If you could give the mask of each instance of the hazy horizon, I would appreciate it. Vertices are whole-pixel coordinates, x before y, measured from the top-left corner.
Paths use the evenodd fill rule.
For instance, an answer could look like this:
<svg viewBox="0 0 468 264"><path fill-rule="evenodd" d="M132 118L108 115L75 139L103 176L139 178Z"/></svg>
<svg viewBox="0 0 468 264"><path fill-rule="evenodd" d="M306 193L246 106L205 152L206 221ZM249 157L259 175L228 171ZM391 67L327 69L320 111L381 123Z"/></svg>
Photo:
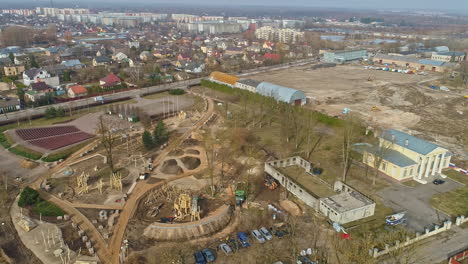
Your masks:
<svg viewBox="0 0 468 264"><path fill-rule="evenodd" d="M154 7L158 5L173 6L181 5L188 6L207 5L219 8L224 6L229 7L249 6L266 7L289 7L294 8L301 7L334 8L350 9L383 10L422 10L462 12L467 14L468 10L468 4L463 2L467 0L448 0L444 1L426 0L415 0L411 1L403 0L395 0L391 1L385 0L290 0L286 2L277 0L238 0L234 2L231 0L201 0L197 1L189 0L134 0L130 2L127 0L102 0L98 2L90 0L53 0L55 6L59 6L68 5L105 7L106 3L115 3L108 8L118 7L140 7L146 5ZM33 1L29 0L8 0L0 4L4 8L12 8L16 6L21 6L33 4L32 6L50 6L50 0L37 0Z"/></svg>

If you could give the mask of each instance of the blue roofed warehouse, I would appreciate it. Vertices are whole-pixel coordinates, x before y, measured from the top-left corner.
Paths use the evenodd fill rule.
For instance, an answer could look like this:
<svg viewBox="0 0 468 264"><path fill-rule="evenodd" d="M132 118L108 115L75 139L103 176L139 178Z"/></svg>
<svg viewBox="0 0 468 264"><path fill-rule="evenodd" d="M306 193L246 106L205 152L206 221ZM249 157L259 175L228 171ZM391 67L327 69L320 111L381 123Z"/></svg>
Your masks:
<svg viewBox="0 0 468 264"><path fill-rule="evenodd" d="M300 105L304 105L306 102L306 97L304 92L294 89L266 82L261 82L256 88L256 92L264 96L273 97L277 100L283 102L290 104Z"/></svg>

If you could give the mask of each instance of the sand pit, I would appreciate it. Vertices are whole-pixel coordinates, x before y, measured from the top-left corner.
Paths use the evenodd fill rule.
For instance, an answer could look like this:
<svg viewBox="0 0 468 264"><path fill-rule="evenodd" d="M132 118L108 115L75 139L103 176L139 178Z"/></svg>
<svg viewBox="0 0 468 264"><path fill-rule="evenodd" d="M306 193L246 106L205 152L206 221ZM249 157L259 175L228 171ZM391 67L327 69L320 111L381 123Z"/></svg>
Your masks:
<svg viewBox="0 0 468 264"><path fill-rule="evenodd" d="M193 149L189 149L185 151L187 154L194 154L199 155L200 153L200 151Z"/></svg>
<svg viewBox="0 0 468 264"><path fill-rule="evenodd" d="M161 167L160 171L166 174L170 174L175 175L179 174L183 172L183 169L180 167L175 159L165 160Z"/></svg>
<svg viewBox="0 0 468 264"><path fill-rule="evenodd" d="M193 157L191 156L187 156L180 159L183 163L186 168L190 170L193 170L199 167L201 163L199 158Z"/></svg>

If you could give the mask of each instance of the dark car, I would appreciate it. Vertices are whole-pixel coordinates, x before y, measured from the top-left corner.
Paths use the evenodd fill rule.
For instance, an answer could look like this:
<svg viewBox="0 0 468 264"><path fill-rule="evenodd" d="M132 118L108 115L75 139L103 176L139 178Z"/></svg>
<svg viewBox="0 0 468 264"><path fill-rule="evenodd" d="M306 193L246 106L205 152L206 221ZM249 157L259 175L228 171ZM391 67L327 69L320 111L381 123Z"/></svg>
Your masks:
<svg viewBox="0 0 468 264"><path fill-rule="evenodd" d="M202 250L203 255L206 260L206 262L213 262L217 259L216 258L213 251L210 249L207 248Z"/></svg>
<svg viewBox="0 0 468 264"><path fill-rule="evenodd" d="M203 251L197 251L199 252L195 252L194 255L195 260L195 264L206 264L206 261L204 256L202 252Z"/></svg>
<svg viewBox="0 0 468 264"><path fill-rule="evenodd" d="M445 183L445 181L440 179L435 179L433 182L434 185L439 185Z"/></svg>
<svg viewBox="0 0 468 264"><path fill-rule="evenodd" d="M243 247L250 247L250 243L248 241L247 235L245 233L241 232L237 233L237 236L238 240L242 246Z"/></svg>
<svg viewBox="0 0 468 264"><path fill-rule="evenodd" d="M226 243L233 251L237 251L239 248L239 243L234 239L229 239Z"/></svg>

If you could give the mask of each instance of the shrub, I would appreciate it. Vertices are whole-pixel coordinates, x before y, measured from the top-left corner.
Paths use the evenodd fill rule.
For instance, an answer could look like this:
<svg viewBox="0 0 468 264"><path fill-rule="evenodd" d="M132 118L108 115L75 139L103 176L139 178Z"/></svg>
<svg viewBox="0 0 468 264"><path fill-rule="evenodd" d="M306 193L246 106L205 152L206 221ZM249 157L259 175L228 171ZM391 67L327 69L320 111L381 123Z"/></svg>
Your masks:
<svg viewBox="0 0 468 264"><path fill-rule="evenodd" d="M20 195L20 197L18 201L18 206L23 207L36 204L39 200L40 201L39 193L35 190L29 187L25 187L27 188L24 188Z"/></svg>
<svg viewBox="0 0 468 264"><path fill-rule="evenodd" d="M206 80L201 80L201 85L211 89L226 93L230 94L234 93L234 89L231 87L227 85L221 84Z"/></svg>
<svg viewBox="0 0 468 264"><path fill-rule="evenodd" d="M11 147L11 145L4 134L2 133L0 133L0 145L1 145L5 148L7 149Z"/></svg>
<svg viewBox="0 0 468 264"><path fill-rule="evenodd" d="M63 210L54 204L50 202L44 200L39 202L34 206L33 210L36 214L40 214L43 216L62 216L66 213Z"/></svg>
<svg viewBox="0 0 468 264"><path fill-rule="evenodd" d="M174 95L181 95L185 94L185 90L181 89L171 89L170 91L169 89L169 94Z"/></svg>
<svg viewBox="0 0 468 264"><path fill-rule="evenodd" d="M33 160L37 160L41 158L42 157L42 153L36 152L28 149L16 147L12 147L14 148L10 148L9 151L17 155L22 156L29 159Z"/></svg>

